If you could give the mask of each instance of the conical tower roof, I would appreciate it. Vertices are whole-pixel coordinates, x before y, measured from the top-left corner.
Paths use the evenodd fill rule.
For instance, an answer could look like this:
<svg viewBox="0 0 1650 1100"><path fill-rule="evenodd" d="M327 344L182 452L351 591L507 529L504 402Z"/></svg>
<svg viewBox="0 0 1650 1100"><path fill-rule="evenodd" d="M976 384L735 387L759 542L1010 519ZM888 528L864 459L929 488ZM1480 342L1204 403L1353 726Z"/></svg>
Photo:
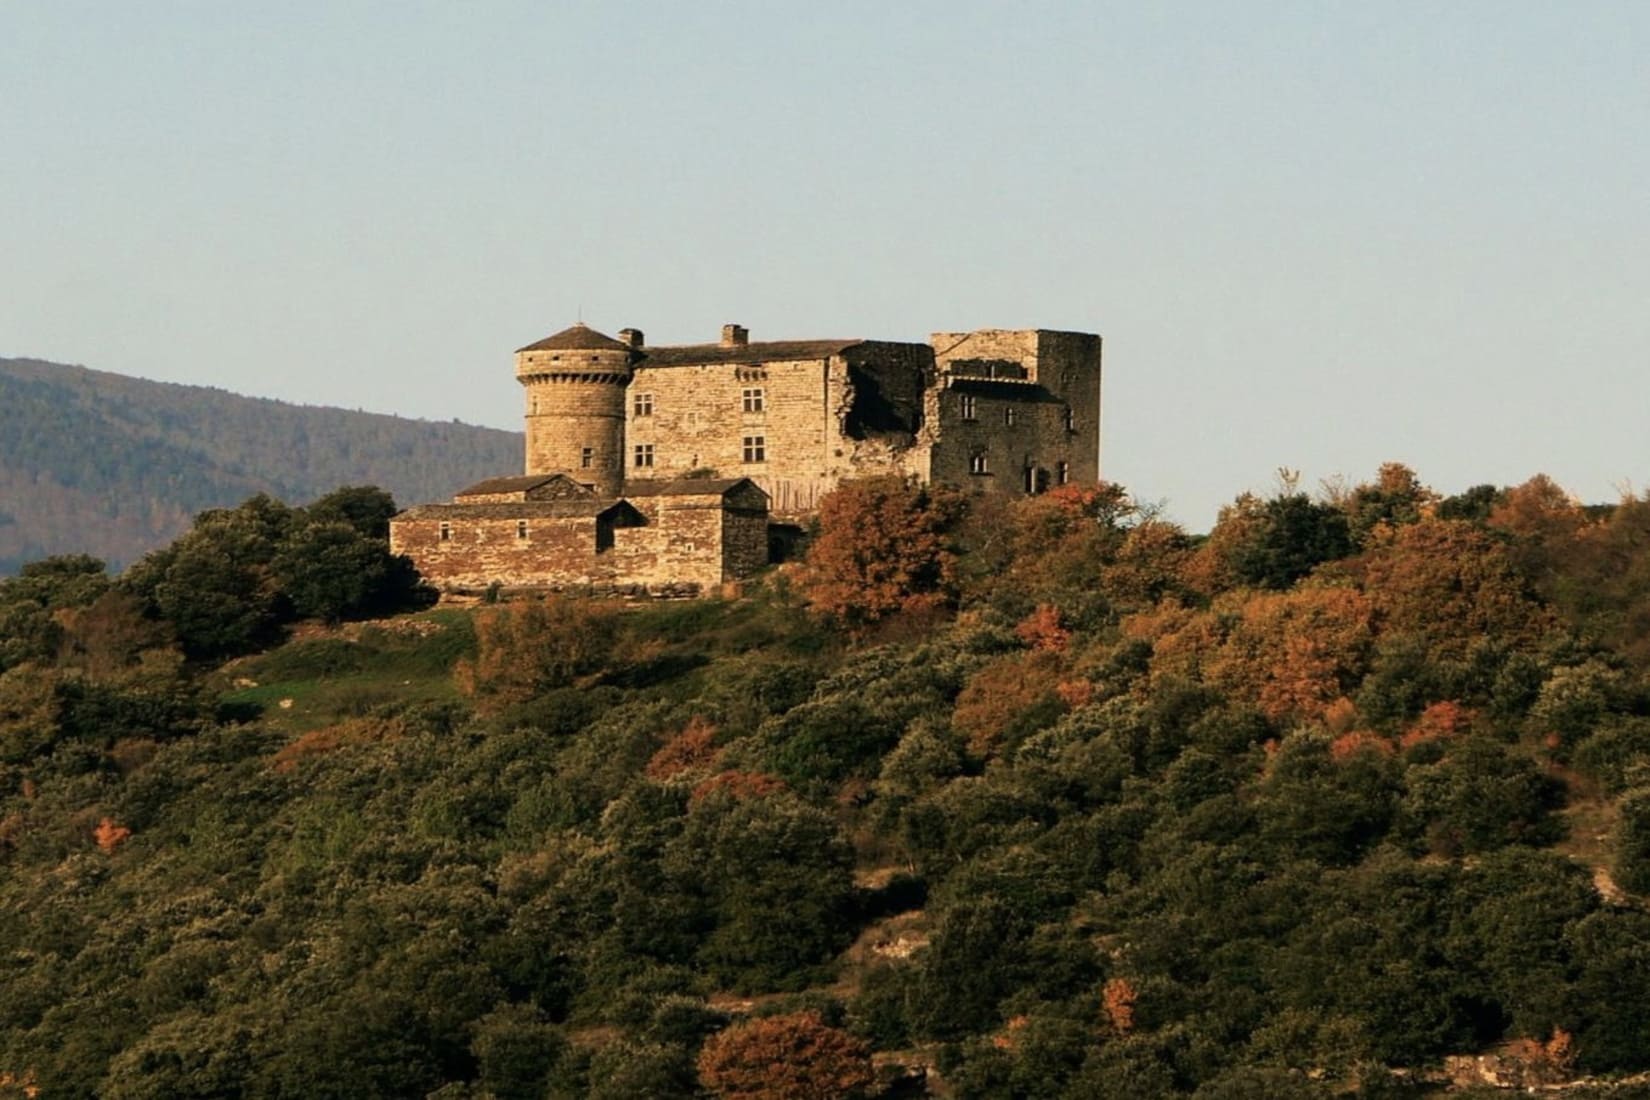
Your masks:
<svg viewBox="0 0 1650 1100"><path fill-rule="evenodd" d="M632 351L631 346L579 323L522 348L517 352L536 351L589 350L626 351Z"/></svg>

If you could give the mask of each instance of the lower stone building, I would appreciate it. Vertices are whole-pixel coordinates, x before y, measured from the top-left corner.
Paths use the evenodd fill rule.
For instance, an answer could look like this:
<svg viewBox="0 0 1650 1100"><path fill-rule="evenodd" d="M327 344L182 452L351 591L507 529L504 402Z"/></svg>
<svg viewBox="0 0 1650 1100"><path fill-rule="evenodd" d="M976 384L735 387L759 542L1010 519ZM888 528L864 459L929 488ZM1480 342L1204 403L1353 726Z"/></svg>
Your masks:
<svg viewBox="0 0 1650 1100"><path fill-rule="evenodd" d="M426 580L447 593L480 593L496 584L506 589L587 590L681 595L707 592L762 569L768 558L768 495L748 479L676 479L626 483L618 497L602 495L564 474L494 478L457 493L452 503L414 506L391 521L391 551L409 556Z"/></svg>

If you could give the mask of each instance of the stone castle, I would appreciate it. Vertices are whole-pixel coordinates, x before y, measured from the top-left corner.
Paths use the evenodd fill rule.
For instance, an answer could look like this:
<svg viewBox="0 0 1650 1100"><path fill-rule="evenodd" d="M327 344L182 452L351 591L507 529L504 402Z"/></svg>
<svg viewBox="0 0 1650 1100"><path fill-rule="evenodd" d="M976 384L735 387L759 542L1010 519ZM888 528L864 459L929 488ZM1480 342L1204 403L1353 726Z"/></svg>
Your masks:
<svg viewBox="0 0 1650 1100"><path fill-rule="evenodd" d="M610 337L579 323L516 352L516 374L526 391L526 473L488 480L458 493L451 504L422 505L403 511L391 523L391 550L410 556L428 581L449 592L477 591L496 584L511 588L584 588L684 593L708 590L753 573L768 562L769 520L795 521L812 514L823 496L844 479L889 475L989 492L1040 493L1055 485L1099 480L1101 338L1092 334L1039 329L934 333L928 344L853 339L753 342L740 325L725 325L717 344L649 347L635 328Z"/></svg>

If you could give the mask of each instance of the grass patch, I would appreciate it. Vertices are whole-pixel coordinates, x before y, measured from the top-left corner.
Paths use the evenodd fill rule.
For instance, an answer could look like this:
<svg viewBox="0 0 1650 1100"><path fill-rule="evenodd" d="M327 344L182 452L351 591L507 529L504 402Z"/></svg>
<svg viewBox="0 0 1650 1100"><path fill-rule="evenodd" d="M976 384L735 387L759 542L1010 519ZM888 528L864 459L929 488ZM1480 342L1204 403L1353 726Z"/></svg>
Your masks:
<svg viewBox="0 0 1650 1100"><path fill-rule="evenodd" d="M475 636L469 612L446 610L349 627L324 635L306 637L225 668L220 701L230 706L253 706L261 709L263 721L272 728L299 734L347 718L361 717L391 706L401 708L459 700L452 678L452 665L475 649Z"/></svg>

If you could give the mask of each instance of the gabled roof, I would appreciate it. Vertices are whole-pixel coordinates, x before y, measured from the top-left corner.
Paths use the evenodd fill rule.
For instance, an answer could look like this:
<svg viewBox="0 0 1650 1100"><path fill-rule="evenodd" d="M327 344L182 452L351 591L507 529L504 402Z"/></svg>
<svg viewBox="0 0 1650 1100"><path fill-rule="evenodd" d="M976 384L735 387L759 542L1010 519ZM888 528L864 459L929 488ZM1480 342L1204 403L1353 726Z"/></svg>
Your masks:
<svg viewBox="0 0 1650 1100"><path fill-rule="evenodd" d="M742 477L721 479L701 478L658 479L633 479L625 482L620 497L689 496L724 496L735 489L747 485L767 495L752 479Z"/></svg>
<svg viewBox="0 0 1650 1100"><path fill-rule="evenodd" d="M581 321L572 326L518 350L518 352L546 350L612 350L628 352L632 350L629 345L586 326Z"/></svg>
<svg viewBox="0 0 1650 1100"><path fill-rule="evenodd" d="M548 501L516 501L497 503L428 504L411 507L398 514L394 519L493 519L586 518L599 516L614 510L634 514L636 508L625 500L582 498Z"/></svg>
<svg viewBox="0 0 1650 1100"><path fill-rule="evenodd" d="M568 475L561 473L550 473L546 474L520 475L493 478L482 481L458 491L455 496L472 496L479 495L526 492L556 480L560 479L575 483Z"/></svg>
<svg viewBox="0 0 1650 1100"><path fill-rule="evenodd" d="M705 344L699 345L661 346L643 349L642 366L663 366L752 363L820 359L837 355L865 341L853 339L754 342L740 345Z"/></svg>

